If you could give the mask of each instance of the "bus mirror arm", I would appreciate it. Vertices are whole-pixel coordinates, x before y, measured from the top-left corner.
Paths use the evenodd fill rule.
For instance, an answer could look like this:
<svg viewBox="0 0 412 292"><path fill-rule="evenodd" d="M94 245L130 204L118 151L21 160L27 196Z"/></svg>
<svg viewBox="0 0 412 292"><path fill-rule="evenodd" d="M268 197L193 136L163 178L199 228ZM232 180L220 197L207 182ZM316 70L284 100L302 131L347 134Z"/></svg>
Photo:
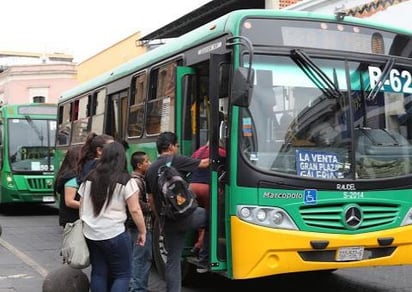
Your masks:
<svg viewBox="0 0 412 292"><path fill-rule="evenodd" d="M232 80L231 93L231 100L232 104L237 106L244 107L249 107L253 89L254 74L254 70L252 69L254 52L252 43L248 38L241 36L234 36L227 39L227 46L240 45L246 46L249 53L249 67L238 67L235 72Z"/></svg>

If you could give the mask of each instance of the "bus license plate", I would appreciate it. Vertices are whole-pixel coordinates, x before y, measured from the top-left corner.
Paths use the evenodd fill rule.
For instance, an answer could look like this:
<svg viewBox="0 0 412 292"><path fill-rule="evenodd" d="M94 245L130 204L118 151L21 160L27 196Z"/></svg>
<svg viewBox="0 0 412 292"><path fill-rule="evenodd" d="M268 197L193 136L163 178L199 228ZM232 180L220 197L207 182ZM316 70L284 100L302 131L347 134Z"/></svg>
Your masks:
<svg viewBox="0 0 412 292"><path fill-rule="evenodd" d="M55 202L55 197L53 196L46 196L42 198L43 202Z"/></svg>
<svg viewBox="0 0 412 292"><path fill-rule="evenodd" d="M337 250L336 259L338 261L357 261L362 260L364 251L364 247L342 247L344 248L340 248Z"/></svg>

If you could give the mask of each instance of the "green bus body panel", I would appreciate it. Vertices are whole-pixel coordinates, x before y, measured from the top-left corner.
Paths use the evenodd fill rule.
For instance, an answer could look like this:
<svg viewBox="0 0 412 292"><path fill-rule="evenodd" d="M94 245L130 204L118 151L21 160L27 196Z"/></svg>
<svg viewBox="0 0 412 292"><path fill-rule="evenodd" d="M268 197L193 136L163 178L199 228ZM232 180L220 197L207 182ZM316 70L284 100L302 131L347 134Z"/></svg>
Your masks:
<svg viewBox="0 0 412 292"><path fill-rule="evenodd" d="M399 227L407 213L412 199L412 192L408 190L361 191L317 191L317 204L308 206L304 204L304 190L266 189L260 189L244 188L236 187L237 195L232 197L230 213L231 217L237 215L236 205L257 205L263 207L282 206L283 209L287 211L300 231L317 232L343 234L358 234ZM364 211L364 218L360 227L354 230L347 230L341 221L342 214L347 206L352 204L356 204L362 207Z"/></svg>
<svg viewBox="0 0 412 292"><path fill-rule="evenodd" d="M129 149L127 150L128 168L129 172L131 172L132 171L130 163L130 158L133 153L137 151L141 151L145 152L148 156L150 161L152 161L152 162L157 159L158 155L156 144L155 142L148 142L146 143L141 143L137 144L131 143L129 145Z"/></svg>
<svg viewBox="0 0 412 292"><path fill-rule="evenodd" d="M54 175L13 175L14 182L16 187L12 188L8 187L6 180L2 180L1 191L1 198L0 202L3 203L25 202L32 203L48 203L52 202L50 197L54 197L53 189Z"/></svg>

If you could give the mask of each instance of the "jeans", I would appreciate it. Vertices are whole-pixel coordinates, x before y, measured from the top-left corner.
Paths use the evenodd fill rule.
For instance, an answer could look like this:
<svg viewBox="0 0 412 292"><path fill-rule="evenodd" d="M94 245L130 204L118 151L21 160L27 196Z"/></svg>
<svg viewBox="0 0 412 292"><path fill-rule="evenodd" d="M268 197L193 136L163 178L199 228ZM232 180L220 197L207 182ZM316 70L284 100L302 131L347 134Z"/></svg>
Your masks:
<svg viewBox="0 0 412 292"><path fill-rule="evenodd" d="M87 243L90 251L91 271L91 275L90 286L91 292L104 292L108 291L115 292L127 292L131 274L131 252L130 237L126 231L111 239L96 241L87 239Z"/></svg>
<svg viewBox="0 0 412 292"><path fill-rule="evenodd" d="M138 233L138 230L135 228L127 228L131 239L132 249L132 266L131 277L129 287L129 292L143 291L146 292L148 289L148 284L151 266L152 264L152 231L148 229L146 235L146 241L144 246L136 245L136 241Z"/></svg>
<svg viewBox="0 0 412 292"><path fill-rule="evenodd" d="M192 230L194 231L206 227L207 220L206 211L204 208L198 207L190 216L177 222L173 222L165 221L164 228L165 241L167 252L167 258L165 275L166 279L167 292L181 292L181 286L182 282L181 273L181 258L186 241L186 236L188 231Z"/></svg>

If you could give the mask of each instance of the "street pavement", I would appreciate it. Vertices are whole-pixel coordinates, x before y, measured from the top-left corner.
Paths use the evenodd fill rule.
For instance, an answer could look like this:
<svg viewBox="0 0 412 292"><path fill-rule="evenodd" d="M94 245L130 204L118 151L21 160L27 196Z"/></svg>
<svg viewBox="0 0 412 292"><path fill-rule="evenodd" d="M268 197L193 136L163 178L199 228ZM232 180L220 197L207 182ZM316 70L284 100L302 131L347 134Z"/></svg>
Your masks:
<svg viewBox="0 0 412 292"><path fill-rule="evenodd" d="M42 209L35 209L31 208L21 211L19 209L8 212L0 212L0 224L2 232L0 235L0 292L8 292L12 291L21 292L38 292L42 291L43 283L44 279L51 273L62 267L62 259L60 255L60 250L63 230L58 224L57 210L49 206ZM153 271L149 280L149 289L158 292L164 291L165 287L164 281L160 279L154 271ZM90 266L82 271L90 278Z"/></svg>
<svg viewBox="0 0 412 292"><path fill-rule="evenodd" d="M42 285L45 271L40 267L36 267L30 259L23 256L13 253L13 249L7 242L0 238L0 292L18 291L16 292L42 291ZM11 250L7 249L11 247Z"/></svg>
<svg viewBox="0 0 412 292"><path fill-rule="evenodd" d="M43 206L36 208L32 206L17 206L13 207L2 208L0 218L0 222L2 233L0 236L0 292L10 291L27 292L37 292L42 291L42 286L44 278L51 272L62 266L62 262L59 253L61 243L62 229L58 224L58 211L55 206Z"/></svg>

